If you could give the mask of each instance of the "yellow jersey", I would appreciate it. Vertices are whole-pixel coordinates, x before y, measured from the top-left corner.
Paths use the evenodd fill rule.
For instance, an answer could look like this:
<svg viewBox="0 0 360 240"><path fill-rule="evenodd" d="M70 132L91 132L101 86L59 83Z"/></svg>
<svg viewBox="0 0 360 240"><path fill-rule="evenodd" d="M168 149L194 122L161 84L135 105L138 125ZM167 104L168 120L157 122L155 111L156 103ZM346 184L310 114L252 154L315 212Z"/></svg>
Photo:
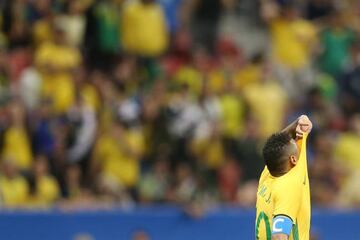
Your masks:
<svg viewBox="0 0 360 240"><path fill-rule="evenodd" d="M263 171L259 181L259 185L257 195L256 212L256 227L255 232L257 240L271 240L271 229L273 218L278 215L284 215L290 217L293 223L292 229L288 240L309 240L311 207L310 202L310 193L308 173L307 168L306 145L307 134L304 134L303 139L297 142L300 152L298 163L287 173L279 177L273 177L269 172L266 166Z"/></svg>

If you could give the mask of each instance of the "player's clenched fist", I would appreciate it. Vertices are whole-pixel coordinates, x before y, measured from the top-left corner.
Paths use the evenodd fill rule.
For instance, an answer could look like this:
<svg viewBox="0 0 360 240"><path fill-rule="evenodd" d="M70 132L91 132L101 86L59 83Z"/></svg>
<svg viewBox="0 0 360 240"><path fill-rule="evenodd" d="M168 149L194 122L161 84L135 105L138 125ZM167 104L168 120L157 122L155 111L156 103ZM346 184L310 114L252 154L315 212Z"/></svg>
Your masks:
<svg viewBox="0 0 360 240"><path fill-rule="evenodd" d="M298 138L302 138L304 133L310 133L311 130L313 125L309 118L305 115L301 115L298 119L296 129L296 137Z"/></svg>

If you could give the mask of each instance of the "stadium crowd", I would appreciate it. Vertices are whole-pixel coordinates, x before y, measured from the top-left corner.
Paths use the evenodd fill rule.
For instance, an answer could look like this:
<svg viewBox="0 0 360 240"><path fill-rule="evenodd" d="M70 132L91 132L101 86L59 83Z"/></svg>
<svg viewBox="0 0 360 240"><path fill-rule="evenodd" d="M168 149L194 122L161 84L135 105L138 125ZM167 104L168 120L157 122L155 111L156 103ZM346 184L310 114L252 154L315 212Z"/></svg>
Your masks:
<svg viewBox="0 0 360 240"><path fill-rule="evenodd" d="M314 122L314 129L309 141L309 166L313 205L330 207L360 207L360 155L358 151L360 144L360 6L358 1L346 0L121 0L3 0L0 5L0 206L6 208L45 208L56 206L67 209L84 208L130 207L136 204L162 203L189 204L195 214L204 207L225 203L248 207L254 206L258 177L264 167L261 150L265 139L301 114L307 114Z"/></svg>

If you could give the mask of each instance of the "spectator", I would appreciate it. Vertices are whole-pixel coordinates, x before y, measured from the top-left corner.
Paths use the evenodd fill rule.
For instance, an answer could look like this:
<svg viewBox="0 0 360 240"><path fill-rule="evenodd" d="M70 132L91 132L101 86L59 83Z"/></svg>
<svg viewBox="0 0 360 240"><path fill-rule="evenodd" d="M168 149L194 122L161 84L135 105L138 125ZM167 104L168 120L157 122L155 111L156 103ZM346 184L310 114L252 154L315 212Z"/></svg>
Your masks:
<svg viewBox="0 0 360 240"><path fill-rule="evenodd" d="M320 34L320 40L323 47L323 51L319 59L320 68L325 72L330 74L335 77L339 77L339 75L343 72L345 68L350 62L350 49L356 38L356 36L354 32L351 28L347 27L344 21L344 17L341 12L336 12L331 15L329 27L324 29Z"/></svg>
<svg viewBox="0 0 360 240"><path fill-rule="evenodd" d="M25 112L23 107L19 101L14 100L8 105L8 109L10 112L10 125L6 130L4 134L4 143L3 147L2 156L5 159L9 159L9 161L14 161L14 165L22 171L26 171L30 169L32 164L33 158L31 150L30 140L27 133L25 123Z"/></svg>
<svg viewBox="0 0 360 240"><path fill-rule="evenodd" d="M60 191L59 186L57 181L54 177L50 175L48 165L48 159L44 156L39 155L35 161L34 164L30 188L30 196L29 203L35 207L50 207L60 196Z"/></svg>
<svg viewBox="0 0 360 240"><path fill-rule="evenodd" d="M316 43L316 28L312 23L300 17L298 10L293 4L289 3L280 8L280 12L278 16L268 16L267 20L270 24L269 26L271 39L271 52L274 63L274 73L275 75L285 88L291 97L295 99L302 96L301 95L312 83L312 73L311 64L313 49Z"/></svg>
<svg viewBox="0 0 360 240"><path fill-rule="evenodd" d="M141 0L128 3L130 4L124 6L122 20L122 43L124 48L127 52L136 54L145 57L153 57L164 53L168 45L168 36L165 17L161 6L153 0Z"/></svg>
<svg viewBox="0 0 360 240"><path fill-rule="evenodd" d="M263 65L262 70L262 77L258 83L251 84L244 88L243 92L245 101L249 107L251 116L259 123L260 133L261 138L263 139L267 137L274 132L281 128L285 116L285 112L287 105L287 100L291 93L289 92L285 92L284 88L271 78L268 73L265 65ZM270 102L271 108L266 107ZM257 96L263 96L260 98Z"/></svg>
<svg viewBox="0 0 360 240"><path fill-rule="evenodd" d="M78 49L68 46L65 37L64 26L56 22L55 29L55 41L44 43L36 50L35 57L35 63L41 75L43 82L42 87L43 91L43 95L53 101L53 108L57 114L64 114L71 106L75 100L75 92L74 85L72 80L71 71L80 65L81 61L81 56ZM58 56L55 58L52 56Z"/></svg>
<svg viewBox="0 0 360 240"><path fill-rule="evenodd" d="M357 151L357 147L360 142L360 114L354 114L351 118L349 124L349 131L339 134L337 142L335 146L335 157L341 161L343 166L350 169L350 168L356 171L360 170L360 159L358 159L359 155L354 153L358 152Z"/></svg>
<svg viewBox="0 0 360 240"><path fill-rule="evenodd" d="M90 66L105 69L112 65L115 57L114 55L120 50L120 10L121 10L119 5L116 1L113 0L109 1L99 1L89 6L86 12L86 25L84 34L84 44L87 63Z"/></svg>
<svg viewBox="0 0 360 240"><path fill-rule="evenodd" d="M85 19L83 14L82 14L86 9L86 1L69 1L67 7L66 14L59 16L57 20L59 24L66 27L64 30L66 41L70 46L77 47L83 42L83 39L85 27Z"/></svg>
<svg viewBox="0 0 360 240"><path fill-rule="evenodd" d="M37 47L46 42L54 40L54 34L53 30L54 22L54 17L51 0L41 0L39 1L34 1L30 6L30 18L33 23L33 30L32 32L34 45Z"/></svg>
<svg viewBox="0 0 360 240"><path fill-rule="evenodd" d="M213 70L211 72L210 70L207 81L207 84L211 91L216 93L220 93L224 90L227 85L231 84L235 85L237 83L239 71L237 70L240 68L242 59L241 53L240 51L233 42L229 40L224 39L219 41L217 48L217 53L219 60L218 66Z"/></svg>
<svg viewBox="0 0 360 240"><path fill-rule="evenodd" d="M235 151L235 147L236 143L243 133L244 129L244 121L243 121L245 114L245 105L243 99L241 99L239 95L235 93L232 81L228 83L220 97L220 107L222 115L221 116L221 128L224 140L226 145L227 151L233 154Z"/></svg>
<svg viewBox="0 0 360 240"><path fill-rule="evenodd" d="M6 158L2 160L1 164L0 187L1 196L2 200L2 204L6 207L13 208L17 208L26 206L29 188L29 187L24 177L19 174L19 170L14 161Z"/></svg>
<svg viewBox="0 0 360 240"><path fill-rule="evenodd" d="M139 162L141 159L144 151L143 144L143 136L141 130L128 128L123 122L117 121L112 123L111 127L99 138L96 144L95 155L93 163L97 169L100 169L106 177L112 179L117 185L127 187L125 188L131 189L135 187L139 179L140 169Z"/></svg>

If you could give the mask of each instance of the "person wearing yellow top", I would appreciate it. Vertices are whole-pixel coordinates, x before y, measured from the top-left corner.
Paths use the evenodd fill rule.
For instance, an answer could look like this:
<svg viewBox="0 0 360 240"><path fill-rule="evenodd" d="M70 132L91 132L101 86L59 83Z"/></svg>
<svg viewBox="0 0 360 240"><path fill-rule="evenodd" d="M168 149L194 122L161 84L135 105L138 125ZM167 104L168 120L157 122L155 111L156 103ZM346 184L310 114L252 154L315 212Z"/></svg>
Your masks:
<svg viewBox="0 0 360 240"><path fill-rule="evenodd" d="M54 37L52 26L53 24L53 20L52 16L48 15L50 16L46 16L36 21L33 25L33 39L35 46L39 46L44 43L46 42L53 41Z"/></svg>
<svg viewBox="0 0 360 240"><path fill-rule="evenodd" d="M141 129L126 128L123 123L119 121L114 121L112 125L97 141L95 149L95 155L93 163L94 168L100 168L103 176L109 179L113 179L115 183L128 188L134 187L137 183L139 178L140 170L139 162L141 159L145 149L144 146L144 137Z"/></svg>
<svg viewBox="0 0 360 240"><path fill-rule="evenodd" d="M60 197L60 192L58 183L54 177L49 174L48 165L48 161L45 156L39 156L35 162L33 168L33 181L34 185L32 190L33 190L32 194L30 195L28 200L30 205L34 207L49 207Z"/></svg>
<svg viewBox="0 0 360 240"><path fill-rule="evenodd" d="M40 72L43 82L42 90L43 96L52 100L55 112L59 114L66 112L73 103L75 96L75 87L72 78L71 71L80 65L81 61L81 56L78 49L68 46L65 39L63 28L65 26L56 25L54 41L44 43L35 51L35 63Z"/></svg>
<svg viewBox="0 0 360 240"><path fill-rule="evenodd" d="M242 134L244 127L245 111L245 107L243 103L241 98L229 90L228 90L219 97L220 102L221 114L221 126L223 135L227 138L232 138L237 139Z"/></svg>
<svg viewBox="0 0 360 240"><path fill-rule="evenodd" d="M234 88L239 92L243 90L246 86L259 83L261 81L264 64L264 59L263 55L259 54L253 56L251 60L236 73L235 72L234 79Z"/></svg>
<svg viewBox="0 0 360 240"><path fill-rule="evenodd" d="M168 35L166 27L165 17L161 6L153 0L139 0L137 1L131 1L124 6L121 24L122 42L123 46L126 51L146 57L151 57L156 56L164 52L168 45Z"/></svg>
<svg viewBox="0 0 360 240"><path fill-rule="evenodd" d="M198 96L200 94L203 87L203 75L199 70L194 67L189 65L185 65L185 66L180 67L173 77L173 81L176 86L188 86L189 88L190 93L194 96Z"/></svg>
<svg viewBox="0 0 360 240"><path fill-rule="evenodd" d="M360 171L360 156L358 152L360 144L360 114L356 114L350 118L350 131L343 133L339 134L338 138L336 142L334 151L335 159L341 160L341 165L346 167L346 168L355 170Z"/></svg>
<svg viewBox="0 0 360 240"><path fill-rule="evenodd" d="M307 21L302 19L298 19L290 20L287 18L280 18L282 17L274 19L271 23L270 28L272 43L272 48L273 54L277 61L293 69L300 69L304 67L309 64L311 53L311 45L315 42L316 36L316 32L314 27L311 23Z"/></svg>
<svg viewBox="0 0 360 240"><path fill-rule="evenodd" d="M23 207L26 205L28 194L29 189L28 184L24 177L19 174L18 169L14 162L10 159L4 159L2 162L2 170L0 173L0 201L4 207L8 208Z"/></svg>
<svg viewBox="0 0 360 240"><path fill-rule="evenodd" d="M272 133L281 127L283 121L286 108L287 104L287 95L283 88L276 82L268 79L264 76L263 76L262 80L256 83L246 86L243 90L243 95L246 102L254 119L259 123L260 127L260 135L262 139L266 138Z"/></svg>
<svg viewBox="0 0 360 240"><path fill-rule="evenodd" d="M210 137L205 139L191 141L191 149L195 156L196 156L200 159L202 164L209 169L217 169L224 164L225 156L225 151L223 143L221 136L218 131L219 130L214 130Z"/></svg>
<svg viewBox="0 0 360 240"><path fill-rule="evenodd" d="M30 143L24 124L24 110L20 104L16 102L14 102L9 105L11 112L12 121L9 127L5 132L4 137L4 143L2 151L2 159L11 159L11 161L14 161L15 165L22 170L28 170L32 163L32 155Z"/></svg>
<svg viewBox="0 0 360 240"><path fill-rule="evenodd" d="M257 195L256 210L256 219L255 234L257 240L309 240L311 211L309 179L307 167L306 144L307 137L312 128L312 123L306 115L302 115L295 121L282 131L274 134L268 139L263 149L263 155L266 166L260 177Z"/></svg>
<svg viewBox="0 0 360 240"><path fill-rule="evenodd" d="M271 43L271 53L273 65L273 70L276 77L282 84L293 98L300 98L302 95L313 83L314 74L311 67L312 58L312 54L317 41L317 31L314 25L310 22L300 17L295 6L290 3L289 5L283 6L280 10L279 16L274 16L268 20L269 24Z"/></svg>

